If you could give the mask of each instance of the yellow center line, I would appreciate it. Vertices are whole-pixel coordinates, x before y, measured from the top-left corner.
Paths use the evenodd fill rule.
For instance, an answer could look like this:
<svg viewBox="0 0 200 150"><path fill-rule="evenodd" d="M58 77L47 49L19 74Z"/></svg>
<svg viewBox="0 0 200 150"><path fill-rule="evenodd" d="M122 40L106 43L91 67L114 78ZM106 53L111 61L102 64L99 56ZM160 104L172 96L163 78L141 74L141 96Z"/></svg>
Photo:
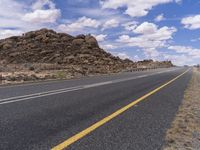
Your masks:
<svg viewBox="0 0 200 150"><path fill-rule="evenodd" d="M116 117L124 112L135 105L148 97L157 92L163 88L176 80L182 76L190 70L191 69L189 69L184 72L171 80L162 85L158 87L152 91L137 99L133 101L127 105L116 111L110 115L97 122L89 127L78 133L68 139L67 140L52 148L52 150L62 150L85 136L99 127Z"/></svg>

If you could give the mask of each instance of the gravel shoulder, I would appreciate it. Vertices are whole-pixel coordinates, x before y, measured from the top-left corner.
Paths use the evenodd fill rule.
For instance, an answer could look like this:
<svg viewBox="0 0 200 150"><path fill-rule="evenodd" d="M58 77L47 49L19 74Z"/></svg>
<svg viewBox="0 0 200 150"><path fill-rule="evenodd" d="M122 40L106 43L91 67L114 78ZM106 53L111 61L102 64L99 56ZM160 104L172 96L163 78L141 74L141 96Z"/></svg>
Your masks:
<svg viewBox="0 0 200 150"><path fill-rule="evenodd" d="M200 150L200 70L195 69L194 67L192 78L189 84L187 89L186 89L183 101L176 116L173 121L170 128L167 130L166 137L166 143L164 147L163 146L163 150Z"/></svg>

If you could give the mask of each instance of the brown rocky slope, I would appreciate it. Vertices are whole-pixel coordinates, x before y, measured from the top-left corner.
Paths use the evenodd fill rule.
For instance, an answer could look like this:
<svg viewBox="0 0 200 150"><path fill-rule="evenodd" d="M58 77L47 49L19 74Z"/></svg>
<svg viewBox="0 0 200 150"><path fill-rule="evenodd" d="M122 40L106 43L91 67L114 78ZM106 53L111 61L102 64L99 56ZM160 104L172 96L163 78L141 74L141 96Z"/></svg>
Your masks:
<svg viewBox="0 0 200 150"><path fill-rule="evenodd" d="M118 57L114 56L100 48L97 41L93 36L89 35L79 35L75 37L64 33L56 33L55 31L46 29L42 29L35 31L28 32L20 36L15 36L5 39L0 40L0 73L5 77L14 76L14 79L7 78L6 80L24 80L25 76L27 78L26 80L31 80L41 78L70 78L84 75L97 74L113 73L120 72L125 70L128 71L138 67L136 63L128 59L123 60ZM171 62L164 62L159 62L159 67L168 67L172 66ZM153 63L155 68L155 63L150 60L150 62L146 64L151 64ZM26 76L30 76L32 77L30 79Z"/></svg>
<svg viewBox="0 0 200 150"><path fill-rule="evenodd" d="M4 63L8 64L15 63L13 64L32 63L44 63L61 64L84 65L96 65L94 66L102 65L109 66L111 70L116 67L120 67L128 66L129 64L133 65L133 62L126 60L124 61L117 57L115 57L101 49L98 44L96 40L93 36L89 35L78 35L77 38L64 33L57 33L52 30L42 29L37 31L33 31L26 33L22 36L16 36L2 40L0 42L0 60Z"/></svg>

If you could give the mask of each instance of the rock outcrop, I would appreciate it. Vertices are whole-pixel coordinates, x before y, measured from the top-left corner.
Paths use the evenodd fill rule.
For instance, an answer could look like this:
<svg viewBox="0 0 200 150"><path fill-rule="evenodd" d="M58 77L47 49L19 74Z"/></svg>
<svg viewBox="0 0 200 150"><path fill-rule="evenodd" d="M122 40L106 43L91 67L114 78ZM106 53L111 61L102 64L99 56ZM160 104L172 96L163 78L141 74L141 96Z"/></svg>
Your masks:
<svg viewBox="0 0 200 150"><path fill-rule="evenodd" d="M172 62L170 61L154 61L151 59L147 60L139 61L135 64L137 64L137 68L164 68L173 67L174 66Z"/></svg>
<svg viewBox="0 0 200 150"><path fill-rule="evenodd" d="M103 65L108 65L110 69L118 67L121 68L135 64L131 61L124 61L117 57L112 56L111 54L106 52L102 49L99 46L96 39L90 35L79 35L75 37L67 34L61 33L56 33L55 31L46 29L42 29L37 31L33 31L23 34L23 36L17 36L5 39L0 41L0 59L6 64L38 63L44 63L72 65L90 65L94 66Z"/></svg>
<svg viewBox="0 0 200 150"><path fill-rule="evenodd" d="M75 37L68 34L62 33L58 33L52 30L46 29L43 29L35 31L28 32L20 36L15 36L5 39L0 40L0 71L1 79L12 81L15 80L28 80L60 78L71 78L83 76L88 75L100 74L115 73L125 71L132 71L136 68L147 68L168 67L172 66L171 62L155 62L151 60L146 60L139 62L134 62L128 59L123 60L118 57L116 57L100 48L97 41L93 36L89 35L79 35Z"/></svg>

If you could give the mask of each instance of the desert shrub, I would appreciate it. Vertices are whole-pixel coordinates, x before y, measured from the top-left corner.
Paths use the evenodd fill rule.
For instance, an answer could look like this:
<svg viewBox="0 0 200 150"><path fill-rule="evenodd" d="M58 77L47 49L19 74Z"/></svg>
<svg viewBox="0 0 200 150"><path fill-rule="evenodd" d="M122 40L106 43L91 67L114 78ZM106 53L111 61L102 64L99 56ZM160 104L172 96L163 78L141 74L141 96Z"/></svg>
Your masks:
<svg viewBox="0 0 200 150"><path fill-rule="evenodd" d="M56 74L56 78L62 79L66 78L66 72L64 71L57 71Z"/></svg>

